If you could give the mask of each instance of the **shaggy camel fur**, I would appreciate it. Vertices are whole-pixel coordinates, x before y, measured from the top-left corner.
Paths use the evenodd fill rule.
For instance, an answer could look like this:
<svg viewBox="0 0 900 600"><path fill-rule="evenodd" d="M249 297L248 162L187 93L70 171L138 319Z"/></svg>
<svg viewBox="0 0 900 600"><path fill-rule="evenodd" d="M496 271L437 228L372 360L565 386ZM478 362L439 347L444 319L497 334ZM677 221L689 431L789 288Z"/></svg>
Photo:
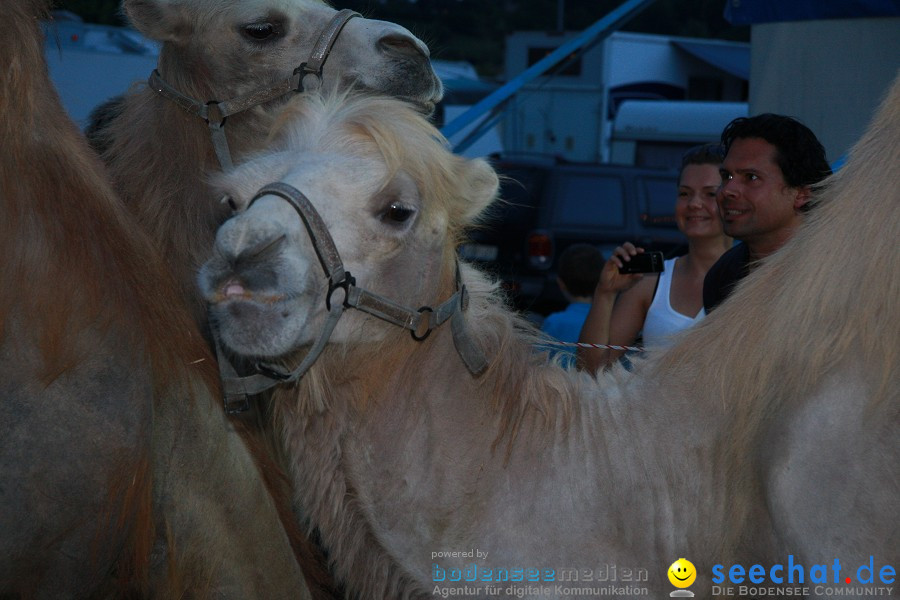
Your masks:
<svg viewBox="0 0 900 600"><path fill-rule="evenodd" d="M302 543L288 506L270 494L266 479L280 488L279 473L269 461L258 465L251 451L222 413L213 360L153 245L115 195L101 165L63 109L48 76L39 21L49 11L45 0L23 0L0 3L0 18L6 30L0 41L2 93L0 97L0 213L0 400L0 598L230 598L235 599L310 598L292 543Z"/></svg>

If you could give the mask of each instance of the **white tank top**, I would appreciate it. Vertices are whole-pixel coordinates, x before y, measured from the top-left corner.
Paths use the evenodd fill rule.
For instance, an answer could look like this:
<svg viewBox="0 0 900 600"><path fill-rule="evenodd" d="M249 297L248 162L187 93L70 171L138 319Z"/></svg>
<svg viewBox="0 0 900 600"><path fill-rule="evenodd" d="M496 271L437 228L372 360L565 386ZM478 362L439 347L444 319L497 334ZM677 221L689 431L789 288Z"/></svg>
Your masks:
<svg viewBox="0 0 900 600"><path fill-rule="evenodd" d="M664 261L665 270L660 275L655 295L646 315L643 330L643 343L645 347L663 347L671 344L671 336L691 326L704 317L705 313L702 307L696 317L689 317L674 310L671 305L670 300L671 283L677 258Z"/></svg>

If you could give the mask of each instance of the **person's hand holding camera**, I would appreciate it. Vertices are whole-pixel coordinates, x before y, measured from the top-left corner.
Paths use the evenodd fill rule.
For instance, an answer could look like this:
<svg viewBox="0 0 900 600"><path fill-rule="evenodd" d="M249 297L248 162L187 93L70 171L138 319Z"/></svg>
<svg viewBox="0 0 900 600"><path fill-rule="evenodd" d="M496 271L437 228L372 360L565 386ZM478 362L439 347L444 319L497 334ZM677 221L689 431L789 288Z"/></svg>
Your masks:
<svg viewBox="0 0 900 600"><path fill-rule="evenodd" d="M616 295L632 287L644 276L640 273L630 274L619 272L631 261L633 257L644 253L644 249L635 246L630 242L626 242L616 248L604 265L594 294L595 298L607 294Z"/></svg>

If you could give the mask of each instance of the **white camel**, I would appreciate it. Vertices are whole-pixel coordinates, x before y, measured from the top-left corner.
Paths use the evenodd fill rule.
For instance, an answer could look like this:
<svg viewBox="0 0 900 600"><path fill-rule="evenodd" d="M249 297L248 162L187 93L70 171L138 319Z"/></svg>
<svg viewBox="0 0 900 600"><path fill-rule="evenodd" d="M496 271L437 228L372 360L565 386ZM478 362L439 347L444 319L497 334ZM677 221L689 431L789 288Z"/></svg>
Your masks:
<svg viewBox="0 0 900 600"><path fill-rule="evenodd" d="M284 117L271 153L253 159L218 181L239 212L222 226L200 280L221 340L229 350L258 362L260 377L285 378L274 394L275 424L296 489L295 506L321 534L337 575L354 598L432 597L437 594L489 597L509 593L541 598L598 595L600 585L632 586L611 595L660 598L674 589L665 573L682 556L697 569L693 592L708 598L717 583L725 595L747 595L721 578L734 566L763 568L769 586L779 585L777 565L800 564L810 579L814 566L840 563L855 584L859 565L897 566L900 504L898 413L898 340L900 336L900 237L894 168L900 161L900 83L843 169L830 180L819 207L793 241L747 279L730 300L671 349L642 363L634 374L619 369L595 378L548 363L525 324L506 308L482 273L457 261L455 249L463 233L494 198L498 179L486 163L453 156L441 143L437 132L409 108L386 98L295 99ZM304 377L290 374L299 360ZM482 373L477 355L488 357ZM811 596L828 595L811 585Z"/></svg>

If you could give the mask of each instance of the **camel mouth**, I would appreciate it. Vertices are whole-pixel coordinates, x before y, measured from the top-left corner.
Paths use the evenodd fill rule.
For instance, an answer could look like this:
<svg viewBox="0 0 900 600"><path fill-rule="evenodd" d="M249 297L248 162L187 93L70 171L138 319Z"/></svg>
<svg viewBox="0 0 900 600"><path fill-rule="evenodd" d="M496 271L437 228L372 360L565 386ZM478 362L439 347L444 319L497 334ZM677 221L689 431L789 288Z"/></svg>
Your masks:
<svg viewBox="0 0 900 600"><path fill-rule="evenodd" d="M210 304L220 306L235 303L247 303L256 304L264 306L271 306L285 302L288 298L286 294L280 293L264 293L256 292L247 288L243 283L235 279L231 279L220 285L212 295L206 299Z"/></svg>
<svg viewBox="0 0 900 600"><path fill-rule="evenodd" d="M443 99L444 94L443 87L438 80L429 93L421 93L413 90L411 94L397 93L393 94L393 97L406 103L412 106L424 116L429 117L433 115L439 102ZM383 95L384 93L376 88L362 83L358 79L353 81L352 85L355 90L362 93L370 93L376 95ZM408 92L411 90L403 90Z"/></svg>
<svg viewBox="0 0 900 600"><path fill-rule="evenodd" d="M414 105L426 116L432 116L434 113L438 102L425 101L427 102L414 102Z"/></svg>
<svg viewBox="0 0 900 600"><path fill-rule="evenodd" d="M437 105L440 101L442 95L435 98L434 95L431 99L424 100L420 97L410 96L401 96L396 98L409 104L424 116L429 117L433 115Z"/></svg>
<svg viewBox="0 0 900 600"><path fill-rule="evenodd" d="M240 281L232 279L227 282L222 287L220 294L225 298L232 298L237 297L246 298L251 295L244 287Z"/></svg>

